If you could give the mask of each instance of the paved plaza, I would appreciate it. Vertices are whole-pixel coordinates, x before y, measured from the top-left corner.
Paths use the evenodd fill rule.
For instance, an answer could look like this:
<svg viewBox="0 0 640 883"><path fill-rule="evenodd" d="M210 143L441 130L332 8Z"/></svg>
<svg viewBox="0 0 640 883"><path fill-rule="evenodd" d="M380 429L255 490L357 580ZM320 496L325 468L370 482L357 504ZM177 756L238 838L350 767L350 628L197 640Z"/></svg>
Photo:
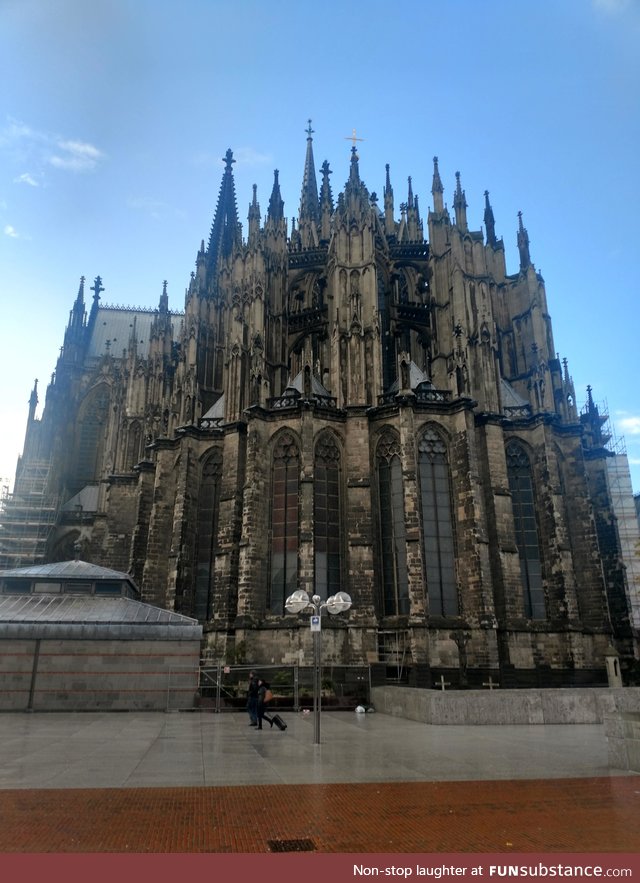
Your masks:
<svg viewBox="0 0 640 883"><path fill-rule="evenodd" d="M267 852L282 849L325 852L568 851L640 851L640 777L608 767L606 740L602 725L474 726L433 726L380 714L323 712L320 745L313 745L313 716L286 712L287 731L250 728L245 713L105 713L0 714L0 737L3 747L0 769L0 852Z"/></svg>

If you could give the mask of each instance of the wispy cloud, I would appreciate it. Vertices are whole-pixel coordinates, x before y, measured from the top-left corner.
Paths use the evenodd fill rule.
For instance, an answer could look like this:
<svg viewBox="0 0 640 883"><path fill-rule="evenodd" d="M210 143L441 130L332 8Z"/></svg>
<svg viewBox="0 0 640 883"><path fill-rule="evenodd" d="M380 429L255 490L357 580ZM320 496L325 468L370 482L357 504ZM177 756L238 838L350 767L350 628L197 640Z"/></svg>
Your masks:
<svg viewBox="0 0 640 883"><path fill-rule="evenodd" d="M49 163L56 168L77 172L92 171L104 157L104 153L90 143L71 140L58 139L56 143L57 153L50 156Z"/></svg>
<svg viewBox="0 0 640 883"><path fill-rule="evenodd" d="M625 433L631 435L640 435L640 416L624 416L616 419L617 426Z"/></svg>
<svg viewBox="0 0 640 883"><path fill-rule="evenodd" d="M48 166L59 170L80 173L91 172L106 158L106 154L90 142L65 137L56 133L39 131L20 121L9 118L5 126L0 132L0 148L12 154L15 162L23 166L30 166L31 170L20 174L15 180L16 183L25 183L35 187ZM33 172L34 167L38 173Z"/></svg>
<svg viewBox="0 0 640 883"><path fill-rule="evenodd" d="M592 0L592 4L593 8L600 12L607 14L618 14L631 7L631 0Z"/></svg>
<svg viewBox="0 0 640 883"><path fill-rule="evenodd" d="M143 212L156 219L166 216L169 210L169 206L164 202L153 197L140 196L136 197L131 197L127 199L127 206L132 209Z"/></svg>
<svg viewBox="0 0 640 883"><path fill-rule="evenodd" d="M248 166L256 166L273 162L271 155L261 153L250 147L242 147L235 151L234 152L234 157L239 165Z"/></svg>
<svg viewBox="0 0 640 883"><path fill-rule="evenodd" d="M24 183L30 186L35 187L39 187L39 182L29 173L23 173L14 179L14 183Z"/></svg>
<svg viewBox="0 0 640 883"><path fill-rule="evenodd" d="M19 234L12 225L8 224L4 226L3 231L5 235L11 238L20 238Z"/></svg>

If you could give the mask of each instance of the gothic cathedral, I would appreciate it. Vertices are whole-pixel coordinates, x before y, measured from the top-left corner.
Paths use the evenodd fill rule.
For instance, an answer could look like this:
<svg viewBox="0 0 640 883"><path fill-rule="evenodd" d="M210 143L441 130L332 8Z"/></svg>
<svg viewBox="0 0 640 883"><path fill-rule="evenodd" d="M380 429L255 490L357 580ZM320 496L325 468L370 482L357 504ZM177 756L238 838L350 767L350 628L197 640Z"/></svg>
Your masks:
<svg viewBox="0 0 640 883"><path fill-rule="evenodd" d="M614 648L624 660L633 658L629 606L604 477L608 453L601 417L592 399L580 414L567 364L556 353L544 282L532 263L528 236L520 215L517 235L520 269L509 275L486 191L483 232L469 229L465 193L457 173L452 217L444 203L437 157L433 163L432 208L423 222L410 177L398 220L388 165L382 201L361 180L355 141L345 186L334 202L327 161L318 186L309 126L299 215L289 227L276 171L264 223L254 187L245 239L238 219L232 152L228 150L209 241L200 246L182 311L169 310L166 283L155 311L102 305L99 276L87 311L82 279L40 420L36 418L37 392L32 393L24 452L18 464L13 507L6 507L2 566L72 559L75 545L84 560L133 574L145 600L203 622L207 655L221 661L243 658L250 663L288 663L308 661L311 639L308 621L285 611L285 599L299 587L322 598L346 590L354 603L347 615L323 618L324 656L327 663L371 663L378 672L401 665L411 683L429 684L443 673L475 686L491 675L504 686L606 684L605 657ZM20 506L39 513L36 534L20 524Z"/></svg>

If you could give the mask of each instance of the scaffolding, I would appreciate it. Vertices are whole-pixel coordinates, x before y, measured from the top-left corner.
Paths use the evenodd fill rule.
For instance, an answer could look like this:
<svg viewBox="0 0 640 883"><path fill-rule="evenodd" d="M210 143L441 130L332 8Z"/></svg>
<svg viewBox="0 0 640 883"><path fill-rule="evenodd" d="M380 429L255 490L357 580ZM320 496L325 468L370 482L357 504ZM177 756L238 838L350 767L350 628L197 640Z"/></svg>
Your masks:
<svg viewBox="0 0 640 883"><path fill-rule="evenodd" d="M33 461L27 464L21 465L13 493L9 493L5 487L0 503L0 569L9 569L42 563L45 559L48 539L56 522L58 513L58 500L48 493L49 469L49 461Z"/></svg>

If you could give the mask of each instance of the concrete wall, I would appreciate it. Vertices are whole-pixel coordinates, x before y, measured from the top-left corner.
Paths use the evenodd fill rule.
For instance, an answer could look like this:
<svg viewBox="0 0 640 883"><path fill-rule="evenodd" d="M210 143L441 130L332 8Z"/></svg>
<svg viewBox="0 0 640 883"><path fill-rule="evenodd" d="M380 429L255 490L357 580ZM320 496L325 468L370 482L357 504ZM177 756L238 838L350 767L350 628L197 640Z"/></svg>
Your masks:
<svg viewBox="0 0 640 883"><path fill-rule="evenodd" d="M200 642L196 640L108 640L98 641L31 639L0 639L0 711L161 710L193 707L198 685Z"/></svg>
<svg viewBox="0 0 640 883"><path fill-rule="evenodd" d="M609 762L610 766L631 771L640 772L640 711L633 712L621 711L616 714L611 714L605 718L605 730L608 741Z"/></svg>
<svg viewBox="0 0 640 883"><path fill-rule="evenodd" d="M370 700L377 711L384 713L431 724L447 725L535 724L604 723L607 717L617 718L621 713L640 711L640 688L610 689L606 688L527 689L472 691L441 691L394 686L372 687Z"/></svg>

